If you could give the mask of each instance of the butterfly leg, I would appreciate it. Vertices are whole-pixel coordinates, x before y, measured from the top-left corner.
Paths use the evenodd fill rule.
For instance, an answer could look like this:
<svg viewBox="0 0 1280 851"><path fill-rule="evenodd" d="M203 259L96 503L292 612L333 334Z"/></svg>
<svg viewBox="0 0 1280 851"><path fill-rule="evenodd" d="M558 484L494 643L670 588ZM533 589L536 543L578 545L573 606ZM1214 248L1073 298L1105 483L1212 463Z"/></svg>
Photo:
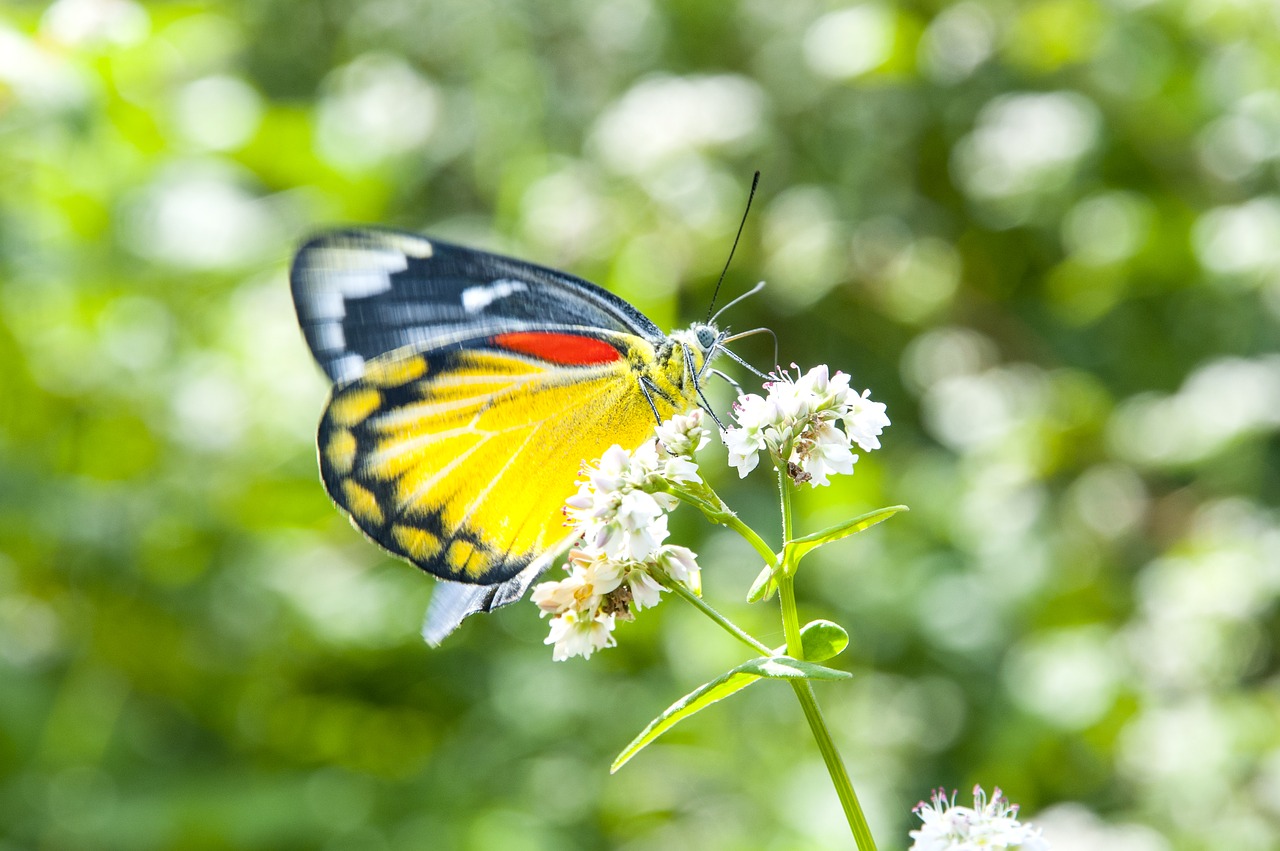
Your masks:
<svg viewBox="0 0 1280 851"><path fill-rule="evenodd" d="M697 374L693 368L692 355L687 347L684 351L686 365L686 369L693 378L694 386L703 408L712 418L720 430L724 431L724 426L719 419L704 394L700 383L697 379Z"/></svg>
<svg viewBox="0 0 1280 851"><path fill-rule="evenodd" d="M654 415L657 424L661 424L663 420L657 409L653 397L653 393L661 397L673 407L677 407L676 402L666 393L646 376L640 376L639 381L640 388Z"/></svg>
<svg viewBox="0 0 1280 851"><path fill-rule="evenodd" d="M707 370L712 374L724 380L732 386L738 396L743 396L743 389L739 383L727 374L715 368Z"/></svg>

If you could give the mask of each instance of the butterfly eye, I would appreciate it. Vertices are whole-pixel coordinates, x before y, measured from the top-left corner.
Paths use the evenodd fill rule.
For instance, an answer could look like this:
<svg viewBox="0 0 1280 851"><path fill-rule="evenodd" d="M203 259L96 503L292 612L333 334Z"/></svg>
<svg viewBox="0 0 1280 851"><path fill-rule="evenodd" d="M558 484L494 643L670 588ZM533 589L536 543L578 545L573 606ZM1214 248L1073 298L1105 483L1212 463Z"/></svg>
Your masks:
<svg viewBox="0 0 1280 851"><path fill-rule="evenodd" d="M708 352L715 344L717 335L713 329L707 326L704 326L697 329L696 335L699 347Z"/></svg>

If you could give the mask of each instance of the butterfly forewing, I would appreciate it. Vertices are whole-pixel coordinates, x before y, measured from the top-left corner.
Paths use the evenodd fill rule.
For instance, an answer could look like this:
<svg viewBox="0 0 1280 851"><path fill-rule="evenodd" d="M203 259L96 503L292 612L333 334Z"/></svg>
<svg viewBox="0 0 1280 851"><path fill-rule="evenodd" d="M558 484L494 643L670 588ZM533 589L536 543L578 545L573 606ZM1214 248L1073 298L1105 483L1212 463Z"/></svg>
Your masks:
<svg viewBox="0 0 1280 851"><path fill-rule="evenodd" d="M437 347L501 331L542 330L550 323L628 333L658 345L665 337L657 327L625 301L585 281L551 269L410 234L390 230L356 229L326 233L306 243L295 258L290 277L300 324L316 358L334 381L355 380L362 375L365 362L408 346Z"/></svg>

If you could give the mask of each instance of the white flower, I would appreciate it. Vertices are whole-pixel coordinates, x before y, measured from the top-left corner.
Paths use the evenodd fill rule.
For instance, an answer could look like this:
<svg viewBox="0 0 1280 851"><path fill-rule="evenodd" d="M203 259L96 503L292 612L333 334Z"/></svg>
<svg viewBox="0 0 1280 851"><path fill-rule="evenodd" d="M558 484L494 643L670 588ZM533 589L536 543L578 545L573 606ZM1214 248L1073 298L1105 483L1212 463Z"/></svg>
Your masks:
<svg viewBox="0 0 1280 851"><path fill-rule="evenodd" d="M747 393L739 398L734 409L736 424L723 432L722 438L729 451L729 462L743 477L757 465L759 453L765 450L797 483L808 482L814 486L827 485L831 474L851 474L857 457L851 450L855 443L866 452L879 447L878 436L889 423L883 404L871 400L867 390L860 397L849 388L849 375L838 371L832 374L826 365L820 365L794 379L786 371L780 371L765 385L767 397ZM843 424L844 432L837 429L836 424Z"/></svg>
<svg viewBox="0 0 1280 851"><path fill-rule="evenodd" d="M700 579L695 553L684 547L668 545L658 548L644 561L613 558L603 550L592 548L573 549L565 566L568 574L563 580L538 583L531 596L544 616L551 615L550 630L546 643L555 645L553 656L558 662L579 655L588 657L597 649L616 645L612 633L618 620L633 620L633 612L653 607L659 602L661 593L667 589L653 573L659 567L674 581L681 581L697 590Z"/></svg>
<svg viewBox="0 0 1280 851"><path fill-rule="evenodd" d="M544 643L554 645L553 656L554 661L562 661L577 655L589 658L595 650L615 646L616 642L612 635L615 624L615 615L602 612L586 613L572 609L552 619L549 634Z"/></svg>
<svg viewBox="0 0 1280 851"><path fill-rule="evenodd" d="M610 557L641 561L651 555L668 535L667 518L663 507L653 495L639 491L630 491L622 495L615 516L617 534L611 534L604 539L600 546Z"/></svg>
<svg viewBox="0 0 1280 851"><path fill-rule="evenodd" d="M702 484L692 455L708 441L701 410L674 417L659 426L655 436L630 453L616 444L605 451L597 462L583 465L578 492L566 500L565 517L578 533L580 545L569 554L565 579L539 583L530 596L546 616L552 616L547 643L555 645L554 657L559 661L577 655L587 657L597 649L614 645L612 632L618 620L633 620L633 613L657 605L666 581L680 581L699 592L700 577L695 554L686 548L663 544L668 535L667 514L680 500L667 490L672 486Z"/></svg>
<svg viewBox="0 0 1280 851"><path fill-rule="evenodd" d="M625 572L625 581L629 591L631 604L638 611L647 608L651 608L660 602L660 593L666 589L641 565L636 565Z"/></svg>
<svg viewBox="0 0 1280 851"><path fill-rule="evenodd" d="M690 413L675 416L658 426L655 436L630 453L615 443L595 463L584 465L578 491L566 501L565 513L568 523L575 527L587 546L602 550L612 558L642 562L657 549L668 535L666 514L678 504L679 499L667 491L667 487L702 483L693 454L708 441L702 411L696 409Z"/></svg>
<svg viewBox="0 0 1280 851"><path fill-rule="evenodd" d="M569 610L577 604L577 585L571 577L565 580L542 582L535 586L531 592L530 599L541 609L544 614L555 614Z"/></svg>
<svg viewBox="0 0 1280 851"><path fill-rule="evenodd" d="M656 439L644 443L631 454L631 473L629 481L633 486L648 489L659 488L668 483L684 484L701 482L696 463L689 457L669 454ZM655 496L669 496L657 492Z"/></svg>
<svg viewBox="0 0 1280 851"><path fill-rule="evenodd" d="M675 545L667 545L660 548L655 554L654 562L666 572L672 579L683 583L697 594L701 595L700 568L696 561L696 554L686 547Z"/></svg>
<svg viewBox="0 0 1280 851"><path fill-rule="evenodd" d="M566 567L571 574L564 580L539 583L533 590L530 598L546 614L558 615L573 609L596 609L600 607L603 597L616 589L622 583L623 573L620 564L610 561L603 553L572 550Z"/></svg>
<svg viewBox="0 0 1280 851"><path fill-rule="evenodd" d="M789 460L807 474L812 485L817 486L828 484L828 474L851 474L858 457L851 452L846 435L827 422L819 422L809 429L795 444Z"/></svg>
<svg viewBox="0 0 1280 851"><path fill-rule="evenodd" d="M700 409L696 408L686 414L674 416L657 427L656 431L658 442L670 456L677 456L691 460L695 453L706 445L709 439L709 434L703 423L705 413Z"/></svg>
<svg viewBox="0 0 1280 851"><path fill-rule="evenodd" d="M886 405L869 399L870 390L865 390L861 396L850 394L846 412L841 417L845 430L852 439L865 451L871 451L880 448L878 437L890 423L886 413Z"/></svg>
<svg viewBox="0 0 1280 851"><path fill-rule="evenodd" d="M596 466L586 468L577 493L566 501L565 513L568 520L578 531L588 546L602 550L613 558L645 559L667 536L666 511L673 507L673 498L664 493L651 494L636 488L648 478L649 473L644 464L633 464L632 454L615 445L606 451Z"/></svg>
<svg viewBox="0 0 1280 851"><path fill-rule="evenodd" d="M981 787L974 786L974 808L955 805L954 794L948 797L943 789L935 790L929 803L921 802L913 809L923 822L921 829L909 832L914 841L909 851L980 851L984 849L1005 849L1009 851L1049 851L1050 847L1038 828L1017 821L1018 806L1009 803L997 786L994 790L990 802Z"/></svg>

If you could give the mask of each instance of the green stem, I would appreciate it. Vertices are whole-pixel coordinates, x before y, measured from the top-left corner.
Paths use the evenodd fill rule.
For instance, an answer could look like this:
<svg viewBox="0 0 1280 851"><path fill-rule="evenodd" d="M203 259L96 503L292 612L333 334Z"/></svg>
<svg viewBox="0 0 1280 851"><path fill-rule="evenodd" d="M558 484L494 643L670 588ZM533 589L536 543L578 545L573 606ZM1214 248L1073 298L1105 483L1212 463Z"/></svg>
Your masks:
<svg viewBox="0 0 1280 851"><path fill-rule="evenodd" d="M848 821L859 851L876 851L875 842L845 767L826 726L824 719L808 679L791 682L819 748Z"/></svg>
<svg viewBox="0 0 1280 851"><path fill-rule="evenodd" d="M732 515L724 524L740 534L758 553L768 566L776 570L780 563L777 555L759 535L736 516Z"/></svg>
<svg viewBox="0 0 1280 851"><path fill-rule="evenodd" d="M804 659L801 633L794 588L794 577L790 575L784 570L776 578L779 594L784 631L787 644L787 654L798 659Z"/></svg>
<svg viewBox="0 0 1280 851"><path fill-rule="evenodd" d="M664 585L683 598L701 611L723 629L740 641L766 656L775 655L774 651L735 625L682 583L665 577Z"/></svg>
<svg viewBox="0 0 1280 851"><path fill-rule="evenodd" d="M823 758L852 832L859 851L876 851L876 845L842 759L836 748L809 681L793 681L792 685ZM779 465L779 482L784 541L782 568L776 578L788 654L797 659L804 659L794 587L793 562L791 489L786 472Z"/></svg>
<svg viewBox="0 0 1280 851"><path fill-rule="evenodd" d="M668 492L685 502L699 509L714 523L725 526L735 531L748 542L771 568L775 569L779 566L778 556L758 534L746 524L708 487L705 495L678 487L669 487ZM707 498L714 499L714 504Z"/></svg>
<svg viewBox="0 0 1280 851"><path fill-rule="evenodd" d="M784 555L784 564L787 574L791 572L786 555L793 536L793 524L790 483L786 469L779 461L777 467L783 529Z"/></svg>

